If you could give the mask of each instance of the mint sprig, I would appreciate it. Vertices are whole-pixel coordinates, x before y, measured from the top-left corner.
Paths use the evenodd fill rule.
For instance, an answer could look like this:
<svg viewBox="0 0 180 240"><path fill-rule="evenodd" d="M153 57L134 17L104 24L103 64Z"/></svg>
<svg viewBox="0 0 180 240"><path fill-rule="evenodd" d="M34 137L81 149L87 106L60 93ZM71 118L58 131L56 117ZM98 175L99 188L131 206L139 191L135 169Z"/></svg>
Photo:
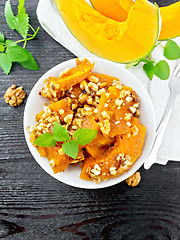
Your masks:
<svg viewBox="0 0 180 240"><path fill-rule="evenodd" d="M10 73L12 66L12 62L17 62L23 67L30 70L37 70L40 68L39 67L32 55L29 51L25 49L27 42L27 41L31 40L35 38L39 30L39 28L35 31L33 27L29 24L29 18L24 5L25 1L26 0L19 0L18 11L18 12L17 16L14 15L11 6L10 0L7 0L5 6L5 15L6 21L8 25L12 30L15 30L24 38L15 42L11 40L6 40L5 42L5 36L0 31L0 66L4 72L8 75ZM22 47L19 46L18 43L24 43L24 46ZM31 32L33 33L29 33L29 30L33 31Z"/></svg>
<svg viewBox="0 0 180 240"><path fill-rule="evenodd" d="M148 57L140 59L139 61L132 62L126 65L126 69L130 68L134 66L137 66L140 62L144 62L143 69L151 81L154 75L155 75L161 79L162 80L166 80L169 78L170 74L170 69L169 65L166 60L162 60L156 63L150 54ZM165 58L166 58L169 60L176 60L180 58L180 48L177 43L172 40L168 40L165 46L165 47L160 44L160 41L156 46L161 45L164 49L163 53Z"/></svg>
<svg viewBox="0 0 180 240"><path fill-rule="evenodd" d="M97 130L84 128L79 129L75 131L72 137L69 134L68 130L61 125L60 123L56 122L55 122L53 127L52 134L48 133L45 133L39 136L34 142L37 146L48 147L53 147L57 145L57 142L63 142L62 147L63 150L66 155L75 159L77 158L78 153L79 149L79 145L85 145L89 143L95 138L97 134Z"/></svg>

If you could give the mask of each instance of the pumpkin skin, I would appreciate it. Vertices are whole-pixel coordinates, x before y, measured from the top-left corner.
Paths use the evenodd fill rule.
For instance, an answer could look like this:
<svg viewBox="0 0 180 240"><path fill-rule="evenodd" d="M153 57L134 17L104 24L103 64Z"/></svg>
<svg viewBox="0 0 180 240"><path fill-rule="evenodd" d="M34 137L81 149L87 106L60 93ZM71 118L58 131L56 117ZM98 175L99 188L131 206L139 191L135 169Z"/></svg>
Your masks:
<svg viewBox="0 0 180 240"><path fill-rule="evenodd" d="M159 12L158 8L146 0L137 0L129 13L126 22L117 22L104 16L99 13L83 0L55 0L58 9L64 21L69 29L79 42L91 52L100 57L116 62L125 63L138 60L139 59L146 56L153 48L157 40L159 32Z"/></svg>
<svg viewBox="0 0 180 240"><path fill-rule="evenodd" d="M159 36L159 40L165 40L176 37L180 35L180 1L177 2L172 4L168 6L162 7L160 7L160 11L161 15L162 23L161 31ZM91 2L94 8L99 12L105 16L120 22L125 20L126 19L131 8L135 3L133 0L106 0L102 1L96 0L91 0Z"/></svg>

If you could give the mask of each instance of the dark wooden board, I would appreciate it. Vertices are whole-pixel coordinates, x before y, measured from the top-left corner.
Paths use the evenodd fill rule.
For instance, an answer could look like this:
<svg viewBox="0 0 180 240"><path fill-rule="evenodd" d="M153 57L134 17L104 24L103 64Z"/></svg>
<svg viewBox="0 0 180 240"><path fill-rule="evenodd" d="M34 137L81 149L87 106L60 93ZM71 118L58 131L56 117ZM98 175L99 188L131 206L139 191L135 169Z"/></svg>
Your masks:
<svg viewBox="0 0 180 240"><path fill-rule="evenodd" d="M25 104L15 108L13 108L6 104L3 98L6 89L13 84L23 85L28 95L37 80L50 68L59 63L74 57L71 53L56 42L41 28L36 39L28 43L27 49L30 50L40 66L40 70L35 72L23 69L16 63L10 75L6 76L0 69L0 181L0 238L5 239L25 240L34 239L46 240L53 239L94 239L92 240L100 239L137 240L141 239L162 240L180 240L180 165L178 162L169 162L166 166L154 165L148 172L141 168L142 180L139 186L135 188L129 188L125 182L109 188L98 190L84 190L71 187L59 182L44 172L32 157L25 142L23 130L23 116ZM7 26L3 12L4 10L5 0L0 0L0 30L9 38L18 40L18 35ZM26 0L27 11L30 17L32 24L36 29L39 25L36 15L36 9L38 0ZM156 1L163 6L176 1L162 1ZM14 9L18 1L11 1Z"/></svg>

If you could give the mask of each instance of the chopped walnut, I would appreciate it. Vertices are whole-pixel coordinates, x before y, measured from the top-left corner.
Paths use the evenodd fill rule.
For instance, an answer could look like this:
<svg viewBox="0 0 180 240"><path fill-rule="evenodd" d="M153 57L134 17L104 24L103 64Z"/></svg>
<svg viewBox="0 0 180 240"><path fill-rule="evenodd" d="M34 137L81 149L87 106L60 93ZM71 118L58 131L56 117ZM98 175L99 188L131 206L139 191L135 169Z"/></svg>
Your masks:
<svg viewBox="0 0 180 240"><path fill-rule="evenodd" d="M98 85L92 82L89 82L88 85L89 88L96 92L98 91Z"/></svg>
<svg viewBox="0 0 180 240"><path fill-rule="evenodd" d="M55 167L55 162L52 158L49 162L51 166L51 167Z"/></svg>
<svg viewBox="0 0 180 240"><path fill-rule="evenodd" d="M62 77L64 75L68 74L68 73L70 69L68 68L65 69L59 73L59 77Z"/></svg>
<svg viewBox="0 0 180 240"><path fill-rule="evenodd" d="M106 119L105 118L104 123L99 122L101 133L102 131L103 135L108 135L110 131L110 123L108 119Z"/></svg>
<svg viewBox="0 0 180 240"><path fill-rule="evenodd" d="M122 98L121 100L117 98L115 101L115 103L119 108L122 104L123 102Z"/></svg>
<svg viewBox="0 0 180 240"><path fill-rule="evenodd" d="M103 88L99 90L95 93L100 96L101 95L105 92L105 89Z"/></svg>
<svg viewBox="0 0 180 240"><path fill-rule="evenodd" d="M72 122L73 118L73 114L69 114L65 116L64 119L65 122L70 124Z"/></svg>
<svg viewBox="0 0 180 240"><path fill-rule="evenodd" d="M136 112L136 108L134 107L129 107L129 108L133 114L134 113Z"/></svg>
<svg viewBox="0 0 180 240"><path fill-rule="evenodd" d="M9 104L9 105L14 107L20 105L23 101L26 95L26 93L24 91L22 86L20 87L15 86L17 85L13 85L7 89L5 94L4 95L5 102Z"/></svg>
<svg viewBox="0 0 180 240"><path fill-rule="evenodd" d="M89 75L87 78L88 80L94 83L98 83L99 82L99 78L96 77L92 75Z"/></svg>
<svg viewBox="0 0 180 240"><path fill-rule="evenodd" d="M100 83L99 81L98 86L101 88L103 88L107 86L107 82L104 82Z"/></svg>
<svg viewBox="0 0 180 240"><path fill-rule="evenodd" d="M116 167L110 167L110 174L114 176L116 175L117 171L116 172Z"/></svg>
<svg viewBox="0 0 180 240"><path fill-rule="evenodd" d="M130 177L126 179L126 183L130 186L134 187L138 185L141 179L141 177L140 172L137 172L131 176Z"/></svg>
<svg viewBox="0 0 180 240"><path fill-rule="evenodd" d="M126 121L130 121L132 116L132 114L130 113L125 113L124 121L125 120Z"/></svg>
<svg viewBox="0 0 180 240"><path fill-rule="evenodd" d="M111 84L120 90L122 89L122 85L120 81L115 79L113 80L113 84Z"/></svg>
<svg viewBox="0 0 180 240"><path fill-rule="evenodd" d="M132 97L128 96L127 96L125 100L128 102L130 102L134 99Z"/></svg>
<svg viewBox="0 0 180 240"><path fill-rule="evenodd" d="M105 111L105 110L101 112L102 117L105 119L106 119L110 120L110 116L107 111Z"/></svg>

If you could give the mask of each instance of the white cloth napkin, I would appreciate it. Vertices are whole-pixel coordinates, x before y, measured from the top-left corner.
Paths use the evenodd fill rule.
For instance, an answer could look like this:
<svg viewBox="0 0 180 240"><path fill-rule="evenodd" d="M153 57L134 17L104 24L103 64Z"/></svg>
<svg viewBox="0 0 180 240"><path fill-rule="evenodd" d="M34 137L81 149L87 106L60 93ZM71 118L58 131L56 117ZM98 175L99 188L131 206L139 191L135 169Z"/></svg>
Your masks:
<svg viewBox="0 0 180 240"><path fill-rule="evenodd" d="M41 25L49 35L79 58L85 56L90 57L95 55L91 53L79 43L77 39L74 37L66 26L59 13L53 0L40 0L37 9L37 13L38 19ZM176 101L174 109L164 137L163 142L160 149L158 153L158 158L156 162L157 163L165 165L168 160L180 161L180 112L178 108L180 105L180 96ZM141 63L138 67L133 67L129 70L137 77L148 91L153 103L157 119L157 127L161 120L167 105L168 100L170 92L168 86L168 80L166 81L161 80L155 76L151 82L143 70ZM153 52L153 58L157 61L164 59L163 54L163 49L160 45ZM177 64L177 61L168 61L172 73L174 69ZM180 37L174 39L180 46ZM90 2L86 0L88 3Z"/></svg>

